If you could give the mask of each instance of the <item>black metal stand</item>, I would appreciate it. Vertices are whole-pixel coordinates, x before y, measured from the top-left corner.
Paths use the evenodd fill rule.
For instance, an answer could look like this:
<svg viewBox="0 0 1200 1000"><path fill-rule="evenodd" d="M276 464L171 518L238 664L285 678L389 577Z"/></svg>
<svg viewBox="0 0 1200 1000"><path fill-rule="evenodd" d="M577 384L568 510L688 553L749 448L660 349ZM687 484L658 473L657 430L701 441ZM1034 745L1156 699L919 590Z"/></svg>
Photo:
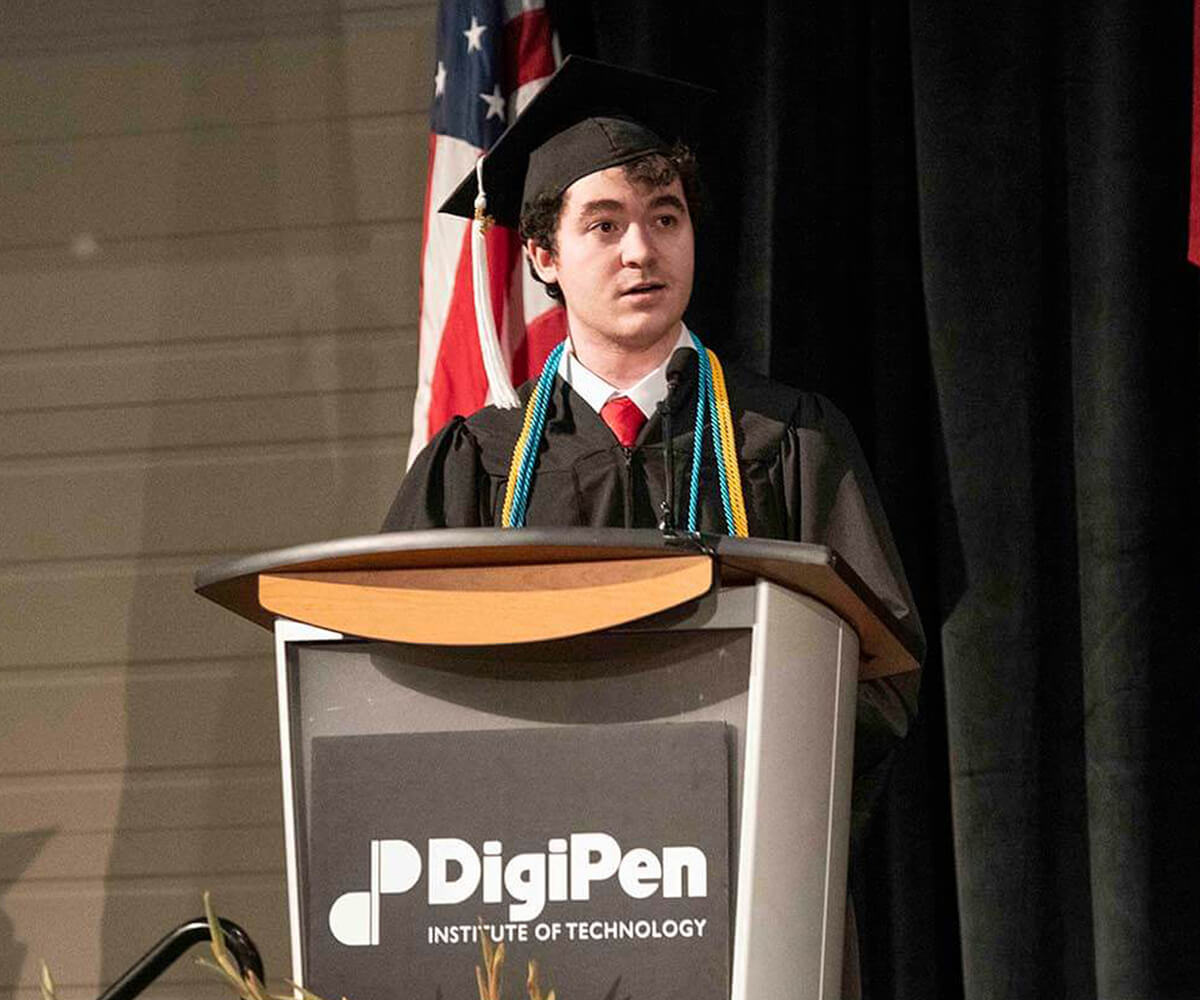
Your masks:
<svg viewBox="0 0 1200 1000"><path fill-rule="evenodd" d="M199 917L180 925L165 936L102 994L99 1000L130 1000L138 995L182 955L194 945L211 940L209 926L205 918ZM245 930L232 921L220 917L219 922L224 935L226 947L244 975L252 971L261 983L266 981L259 951Z"/></svg>

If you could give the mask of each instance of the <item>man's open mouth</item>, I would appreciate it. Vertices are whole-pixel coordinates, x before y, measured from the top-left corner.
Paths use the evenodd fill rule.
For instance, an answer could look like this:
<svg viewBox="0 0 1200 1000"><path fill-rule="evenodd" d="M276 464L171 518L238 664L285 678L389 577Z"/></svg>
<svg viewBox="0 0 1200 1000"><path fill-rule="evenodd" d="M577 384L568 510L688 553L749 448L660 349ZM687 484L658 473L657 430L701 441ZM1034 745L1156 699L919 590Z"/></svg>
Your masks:
<svg viewBox="0 0 1200 1000"><path fill-rule="evenodd" d="M624 296L632 296L652 293L667 288L664 282L643 282L628 289L621 293Z"/></svg>

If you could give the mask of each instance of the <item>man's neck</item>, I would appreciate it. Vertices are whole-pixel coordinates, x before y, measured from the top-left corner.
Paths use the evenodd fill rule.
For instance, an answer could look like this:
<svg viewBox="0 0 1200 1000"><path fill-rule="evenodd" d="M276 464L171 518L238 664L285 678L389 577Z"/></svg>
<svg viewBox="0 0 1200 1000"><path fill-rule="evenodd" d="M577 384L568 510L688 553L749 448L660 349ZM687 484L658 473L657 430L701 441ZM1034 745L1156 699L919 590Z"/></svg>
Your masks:
<svg viewBox="0 0 1200 1000"><path fill-rule="evenodd" d="M580 362L615 388L622 389L634 385L665 362L676 346L682 326L677 323L669 332L644 348L605 340L597 340L584 336L571 336L572 350Z"/></svg>
<svg viewBox="0 0 1200 1000"><path fill-rule="evenodd" d="M657 406L669 394L667 370L670 361L670 355L658 366L635 383L618 388L587 368L574 353L573 347L569 343L559 363L558 373L571 387L574 393L599 414L609 399L619 395L628 396L649 419ZM693 348L689 334L681 323L680 333L671 351Z"/></svg>

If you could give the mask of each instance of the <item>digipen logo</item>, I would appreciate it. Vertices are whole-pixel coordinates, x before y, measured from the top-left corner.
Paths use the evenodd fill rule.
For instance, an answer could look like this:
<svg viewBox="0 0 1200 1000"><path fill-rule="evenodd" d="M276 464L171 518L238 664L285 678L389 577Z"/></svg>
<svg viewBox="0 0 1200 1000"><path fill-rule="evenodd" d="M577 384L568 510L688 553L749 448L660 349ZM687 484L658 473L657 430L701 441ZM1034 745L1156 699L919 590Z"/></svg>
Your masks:
<svg viewBox="0 0 1200 1000"><path fill-rule="evenodd" d="M662 847L660 854L641 847L623 852L618 841L607 833L593 832L549 839L546 852L520 853L505 861L500 840L485 840L481 857L468 842L458 838L431 838L427 844L427 901L431 906L463 904L481 889L482 903L500 903L509 899L509 921L525 922L537 919L547 902L590 901L592 884L615 878L625 896L641 900L660 893L665 899L707 897L707 858L700 848L686 845ZM406 839L371 840L370 889L347 892L337 898L329 911L329 927L334 937L345 946L379 945L380 896L407 892L419 882L423 868L420 853Z"/></svg>
<svg viewBox="0 0 1200 1000"><path fill-rule="evenodd" d="M404 839L371 840L370 890L364 891L353 891L345 893L335 900L329 912L329 927L334 937L342 944L352 946L379 945L379 901L382 894L405 893L415 886L421 875L422 865L420 854L412 844Z"/></svg>

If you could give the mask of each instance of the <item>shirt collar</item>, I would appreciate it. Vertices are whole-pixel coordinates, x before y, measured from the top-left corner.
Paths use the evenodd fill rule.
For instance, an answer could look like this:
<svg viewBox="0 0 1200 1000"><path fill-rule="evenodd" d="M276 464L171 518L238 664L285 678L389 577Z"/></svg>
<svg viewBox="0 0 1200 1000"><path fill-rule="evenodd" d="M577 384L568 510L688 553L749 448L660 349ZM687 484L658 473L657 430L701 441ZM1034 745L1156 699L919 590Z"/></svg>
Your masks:
<svg viewBox="0 0 1200 1000"><path fill-rule="evenodd" d="M667 397L667 367L675 351L681 348L694 349L688 329L682 322L679 338L663 363L650 372L634 385L624 389L618 389L583 365L575 355L569 337L559 364L558 373L574 392L598 413L609 399L619 396L625 396L631 399L648 419L653 414L659 402Z"/></svg>

